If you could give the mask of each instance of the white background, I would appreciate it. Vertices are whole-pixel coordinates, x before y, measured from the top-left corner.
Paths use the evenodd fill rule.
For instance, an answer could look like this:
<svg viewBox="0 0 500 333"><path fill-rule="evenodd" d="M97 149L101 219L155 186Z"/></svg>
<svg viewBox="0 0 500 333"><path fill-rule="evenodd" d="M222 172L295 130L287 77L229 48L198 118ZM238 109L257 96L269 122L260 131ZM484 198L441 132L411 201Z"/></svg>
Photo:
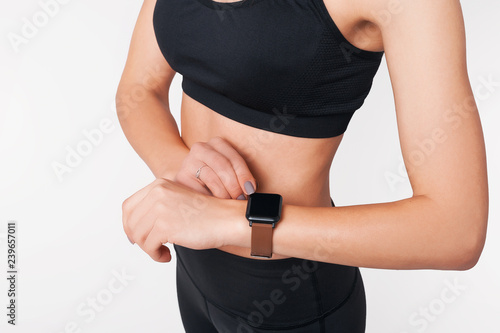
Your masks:
<svg viewBox="0 0 500 333"><path fill-rule="evenodd" d="M10 33L20 34L25 19L31 20L42 10L38 1L1 1L0 8L0 278L0 332L183 332L175 292L175 265L153 262L137 245L131 246L124 234L121 221L121 204L124 199L153 180L153 176L128 143L121 130L114 109L114 95L125 61L131 35L142 1L126 1L68 0L16 53L8 38ZM470 271L407 271L362 269L368 301L367 332L384 333L443 332L498 332L498 316L500 312L499 217L499 136L500 85L487 90L483 82L489 78L500 83L500 46L498 42L500 3L496 0L470 1L462 1L467 33L469 74L481 116L487 148L490 192L490 212L488 237L480 262ZM384 59L365 105L355 114L338 152L331 171L332 196L337 206L398 200L411 196L411 189L406 178L390 186L386 176L399 174L401 159L392 94L387 68ZM14 328L6 324L7 285L6 280L6 224L10 219L18 222L18 326ZM109 119L114 126L81 162L59 180L52 166L54 162L64 163L68 147L75 149L85 138L83 131L97 129L102 119ZM177 74L171 89L171 109L178 120L181 94L180 78ZM115 281L115 274L124 272L131 278L122 283ZM90 310L90 301L96 298L100 300L99 311ZM417 315L423 308L430 308L432 319ZM451 293L447 283L458 283L463 289ZM455 296L453 301L444 303L441 296Z"/></svg>

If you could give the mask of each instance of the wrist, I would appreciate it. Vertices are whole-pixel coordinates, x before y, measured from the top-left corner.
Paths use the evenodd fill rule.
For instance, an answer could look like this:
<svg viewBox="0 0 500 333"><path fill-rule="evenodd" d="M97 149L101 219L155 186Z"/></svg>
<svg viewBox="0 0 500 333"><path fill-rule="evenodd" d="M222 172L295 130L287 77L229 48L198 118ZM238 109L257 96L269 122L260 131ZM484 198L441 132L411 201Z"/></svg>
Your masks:
<svg viewBox="0 0 500 333"><path fill-rule="evenodd" d="M155 177L158 178L163 178L171 180L175 180L175 178L181 167L182 163L186 157L189 153L189 148L185 147L180 147L169 151L168 156L168 160L162 161L161 168L157 168L156 170L152 170Z"/></svg>
<svg viewBox="0 0 500 333"><path fill-rule="evenodd" d="M250 247L250 236L251 238L249 223L245 216L247 200L223 199L216 199L219 200L221 205L219 210L221 214L217 224L221 236L222 234L222 246L227 246Z"/></svg>

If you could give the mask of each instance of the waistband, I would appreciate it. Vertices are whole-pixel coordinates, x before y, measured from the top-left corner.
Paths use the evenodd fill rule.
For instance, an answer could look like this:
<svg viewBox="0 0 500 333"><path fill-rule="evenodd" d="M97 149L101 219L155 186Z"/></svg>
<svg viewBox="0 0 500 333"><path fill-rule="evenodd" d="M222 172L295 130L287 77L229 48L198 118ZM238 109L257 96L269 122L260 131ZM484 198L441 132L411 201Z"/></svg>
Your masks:
<svg viewBox="0 0 500 333"><path fill-rule="evenodd" d="M296 258L291 258L271 260L261 260L242 257L216 249L202 250L196 250L174 245L176 251L178 268L186 271L188 276L203 295L207 301L236 319L245 321L248 325L253 326L252 322L247 319L252 312L267 314L265 322L260 324L259 328L283 327L284 324L295 327L305 325L329 314L342 306L350 296L361 277L358 267L333 264Z"/></svg>

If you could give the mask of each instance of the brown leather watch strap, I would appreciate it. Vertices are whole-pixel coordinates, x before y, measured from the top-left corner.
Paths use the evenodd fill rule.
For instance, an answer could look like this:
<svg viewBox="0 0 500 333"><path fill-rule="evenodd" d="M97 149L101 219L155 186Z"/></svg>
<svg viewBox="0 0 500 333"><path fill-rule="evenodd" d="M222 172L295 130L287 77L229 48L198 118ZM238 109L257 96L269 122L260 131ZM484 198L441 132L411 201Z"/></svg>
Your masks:
<svg viewBox="0 0 500 333"><path fill-rule="evenodd" d="M273 228L272 224L252 222L251 241L251 255L254 256L272 258L272 242Z"/></svg>

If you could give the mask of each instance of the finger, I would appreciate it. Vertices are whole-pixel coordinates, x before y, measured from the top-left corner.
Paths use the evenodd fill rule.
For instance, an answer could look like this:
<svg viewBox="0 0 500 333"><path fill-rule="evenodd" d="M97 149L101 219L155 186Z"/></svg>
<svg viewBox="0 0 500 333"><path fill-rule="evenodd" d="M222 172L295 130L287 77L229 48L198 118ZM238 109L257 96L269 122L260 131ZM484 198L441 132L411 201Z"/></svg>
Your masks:
<svg viewBox="0 0 500 333"><path fill-rule="evenodd" d="M221 180L220 175L216 173L208 163L201 162L207 166L205 166L200 170L198 179L196 176L197 169L194 173L194 179L199 182L205 185L210 191L212 195L218 198L228 199L232 198Z"/></svg>
<svg viewBox="0 0 500 333"><path fill-rule="evenodd" d="M129 232L129 238L140 247L142 248L142 245L145 241L148 235L154 226L154 222L158 216L153 214L153 209L149 209L146 211L142 211L142 215L139 213L130 218L130 221L128 226Z"/></svg>
<svg viewBox="0 0 500 333"><path fill-rule="evenodd" d="M206 183L207 187L213 192L215 197L226 198L236 197L242 193L238 183L237 178L232 165L226 156L225 156L215 149L208 143L202 142L198 142L191 147L191 152L200 160L205 164L209 166L219 179L221 184L223 184L224 189L217 188L215 187L219 182L214 179L212 174L208 173L210 184ZM222 195L226 191L228 195ZM196 167L203 165L196 164ZM190 171L196 173L196 170ZM209 140L214 142L214 139ZM203 174L205 168L203 168Z"/></svg>
<svg viewBox="0 0 500 333"><path fill-rule="evenodd" d="M244 184L249 181L253 186L254 191L257 187L256 181L251 172L245 160L240 154L230 143L223 139L219 137L215 137L208 142L212 147L226 157L229 161L236 176L238 183L238 191L236 197L240 195L242 190L246 194L251 194L249 190ZM229 191L234 199L235 194Z"/></svg>
<svg viewBox="0 0 500 333"><path fill-rule="evenodd" d="M214 170L206 172L207 165L212 166L211 164L222 164L217 160L225 159L221 154L216 151L209 145L205 142L196 142L191 147L189 155L183 162L181 168L176 177L181 183L196 190L200 190L201 194L212 195L223 199L232 198L221 180L224 176L222 171L220 174L214 175ZM226 160L226 169L232 173L234 178L236 177L231 169L232 167L230 163ZM202 191L200 185L204 187L207 191ZM203 175L203 179L199 176Z"/></svg>
<svg viewBox="0 0 500 333"><path fill-rule="evenodd" d="M156 223L148 235L145 241L142 245L142 249L154 260L158 262L171 262L171 254L170 249L162 243L166 243L165 237L162 233L160 229L159 231Z"/></svg>
<svg viewBox="0 0 500 333"><path fill-rule="evenodd" d="M126 234L130 241L137 244L139 241L137 230L139 230L139 225L144 225L140 228L149 228L148 231L152 228L152 222L148 219L143 219L146 215L153 211L153 206L157 201L161 200L163 189L161 185L162 181L155 181L135 194L138 197L132 198L135 201L129 205L135 204L133 206L125 208L125 204L124 202L123 223L123 227Z"/></svg>
<svg viewBox="0 0 500 333"><path fill-rule="evenodd" d="M184 172L179 172L175 178L174 177L174 181L191 189L199 193L212 196L212 194L202 181L199 179L193 178L191 172L187 172L183 171ZM199 161L200 162L196 164L203 164L203 162Z"/></svg>
<svg viewBox="0 0 500 333"><path fill-rule="evenodd" d="M224 154L217 150L218 148L212 146L213 142L212 144L207 144L209 147L204 154L203 160L212 170L219 179L225 190L228 194L227 198L237 198L242 192L239 184L238 179L231 162ZM207 185L211 191L213 189L207 184ZM207 175L211 176L210 171ZM201 169L204 171L205 168Z"/></svg>

